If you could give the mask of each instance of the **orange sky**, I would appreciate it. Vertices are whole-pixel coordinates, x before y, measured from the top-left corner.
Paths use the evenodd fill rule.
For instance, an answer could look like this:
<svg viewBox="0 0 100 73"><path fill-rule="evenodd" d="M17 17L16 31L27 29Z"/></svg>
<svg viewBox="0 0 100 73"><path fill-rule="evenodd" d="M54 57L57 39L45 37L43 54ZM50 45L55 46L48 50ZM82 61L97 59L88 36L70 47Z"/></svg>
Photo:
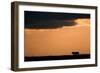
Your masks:
<svg viewBox="0 0 100 73"><path fill-rule="evenodd" d="M45 56L60 55L69 55L74 51L78 51L82 54L89 54L90 50L90 25L89 27L90 23L90 19L77 19L74 21L78 24L74 26L65 26L61 28L53 29L26 29L24 30L25 34L24 38L25 40L25 56Z"/></svg>

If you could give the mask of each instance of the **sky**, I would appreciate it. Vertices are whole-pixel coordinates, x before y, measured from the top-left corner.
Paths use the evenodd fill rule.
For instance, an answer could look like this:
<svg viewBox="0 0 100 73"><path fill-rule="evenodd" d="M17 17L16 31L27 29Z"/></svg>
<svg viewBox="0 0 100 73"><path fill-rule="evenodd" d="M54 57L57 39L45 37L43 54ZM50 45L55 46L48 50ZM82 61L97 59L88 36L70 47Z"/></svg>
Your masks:
<svg viewBox="0 0 100 73"><path fill-rule="evenodd" d="M58 13L36 12L27 12L26 10L25 15L25 22L24 39L24 48L25 48L24 52L25 56L47 56L68 55L72 55L72 52L79 52L81 54L90 54L90 15L88 14L80 14ZM51 29L52 28L54 29Z"/></svg>

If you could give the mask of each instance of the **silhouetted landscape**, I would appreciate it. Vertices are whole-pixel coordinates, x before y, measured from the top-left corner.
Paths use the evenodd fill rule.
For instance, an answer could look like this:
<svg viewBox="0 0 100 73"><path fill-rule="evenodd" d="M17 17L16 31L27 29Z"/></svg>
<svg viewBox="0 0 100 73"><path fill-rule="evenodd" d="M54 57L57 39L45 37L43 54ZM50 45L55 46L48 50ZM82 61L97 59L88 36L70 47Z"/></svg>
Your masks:
<svg viewBox="0 0 100 73"><path fill-rule="evenodd" d="M37 56L25 57L24 61L39 61L52 60L63 60L76 59L85 59L90 58L90 54L81 54L79 55L67 55L55 56Z"/></svg>

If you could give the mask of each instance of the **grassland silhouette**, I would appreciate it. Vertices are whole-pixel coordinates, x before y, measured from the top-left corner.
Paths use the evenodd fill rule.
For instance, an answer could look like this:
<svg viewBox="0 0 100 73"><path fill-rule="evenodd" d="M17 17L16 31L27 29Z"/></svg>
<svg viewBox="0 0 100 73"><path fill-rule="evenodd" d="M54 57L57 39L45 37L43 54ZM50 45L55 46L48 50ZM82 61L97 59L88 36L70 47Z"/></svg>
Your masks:
<svg viewBox="0 0 100 73"><path fill-rule="evenodd" d="M72 55L67 55L53 56L26 56L24 57L24 61L38 61L51 60L64 60L77 59L85 59L90 58L90 54L79 54L79 52L72 52Z"/></svg>

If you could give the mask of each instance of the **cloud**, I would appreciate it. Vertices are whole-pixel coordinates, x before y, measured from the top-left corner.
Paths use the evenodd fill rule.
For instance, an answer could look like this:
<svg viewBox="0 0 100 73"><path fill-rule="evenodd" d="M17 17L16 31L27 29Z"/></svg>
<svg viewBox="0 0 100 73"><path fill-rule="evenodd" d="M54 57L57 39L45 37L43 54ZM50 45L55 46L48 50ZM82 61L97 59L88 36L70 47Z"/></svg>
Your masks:
<svg viewBox="0 0 100 73"><path fill-rule="evenodd" d="M64 26L72 26L76 25L76 21L75 23L72 19L72 21L62 20L46 20L48 21L45 20L43 21L36 22L32 24L27 24L26 23L25 28L29 28L33 29L31 28L38 29L49 29L52 28L50 29L56 28L60 28Z"/></svg>
<svg viewBox="0 0 100 73"><path fill-rule="evenodd" d="M60 28L64 26L73 26L77 24L75 21L76 19L89 18L90 18L90 14L86 14L72 13L64 13L50 12L43 12L29 11L25 11L24 14L25 20L24 18L25 28L36 29L49 29Z"/></svg>

